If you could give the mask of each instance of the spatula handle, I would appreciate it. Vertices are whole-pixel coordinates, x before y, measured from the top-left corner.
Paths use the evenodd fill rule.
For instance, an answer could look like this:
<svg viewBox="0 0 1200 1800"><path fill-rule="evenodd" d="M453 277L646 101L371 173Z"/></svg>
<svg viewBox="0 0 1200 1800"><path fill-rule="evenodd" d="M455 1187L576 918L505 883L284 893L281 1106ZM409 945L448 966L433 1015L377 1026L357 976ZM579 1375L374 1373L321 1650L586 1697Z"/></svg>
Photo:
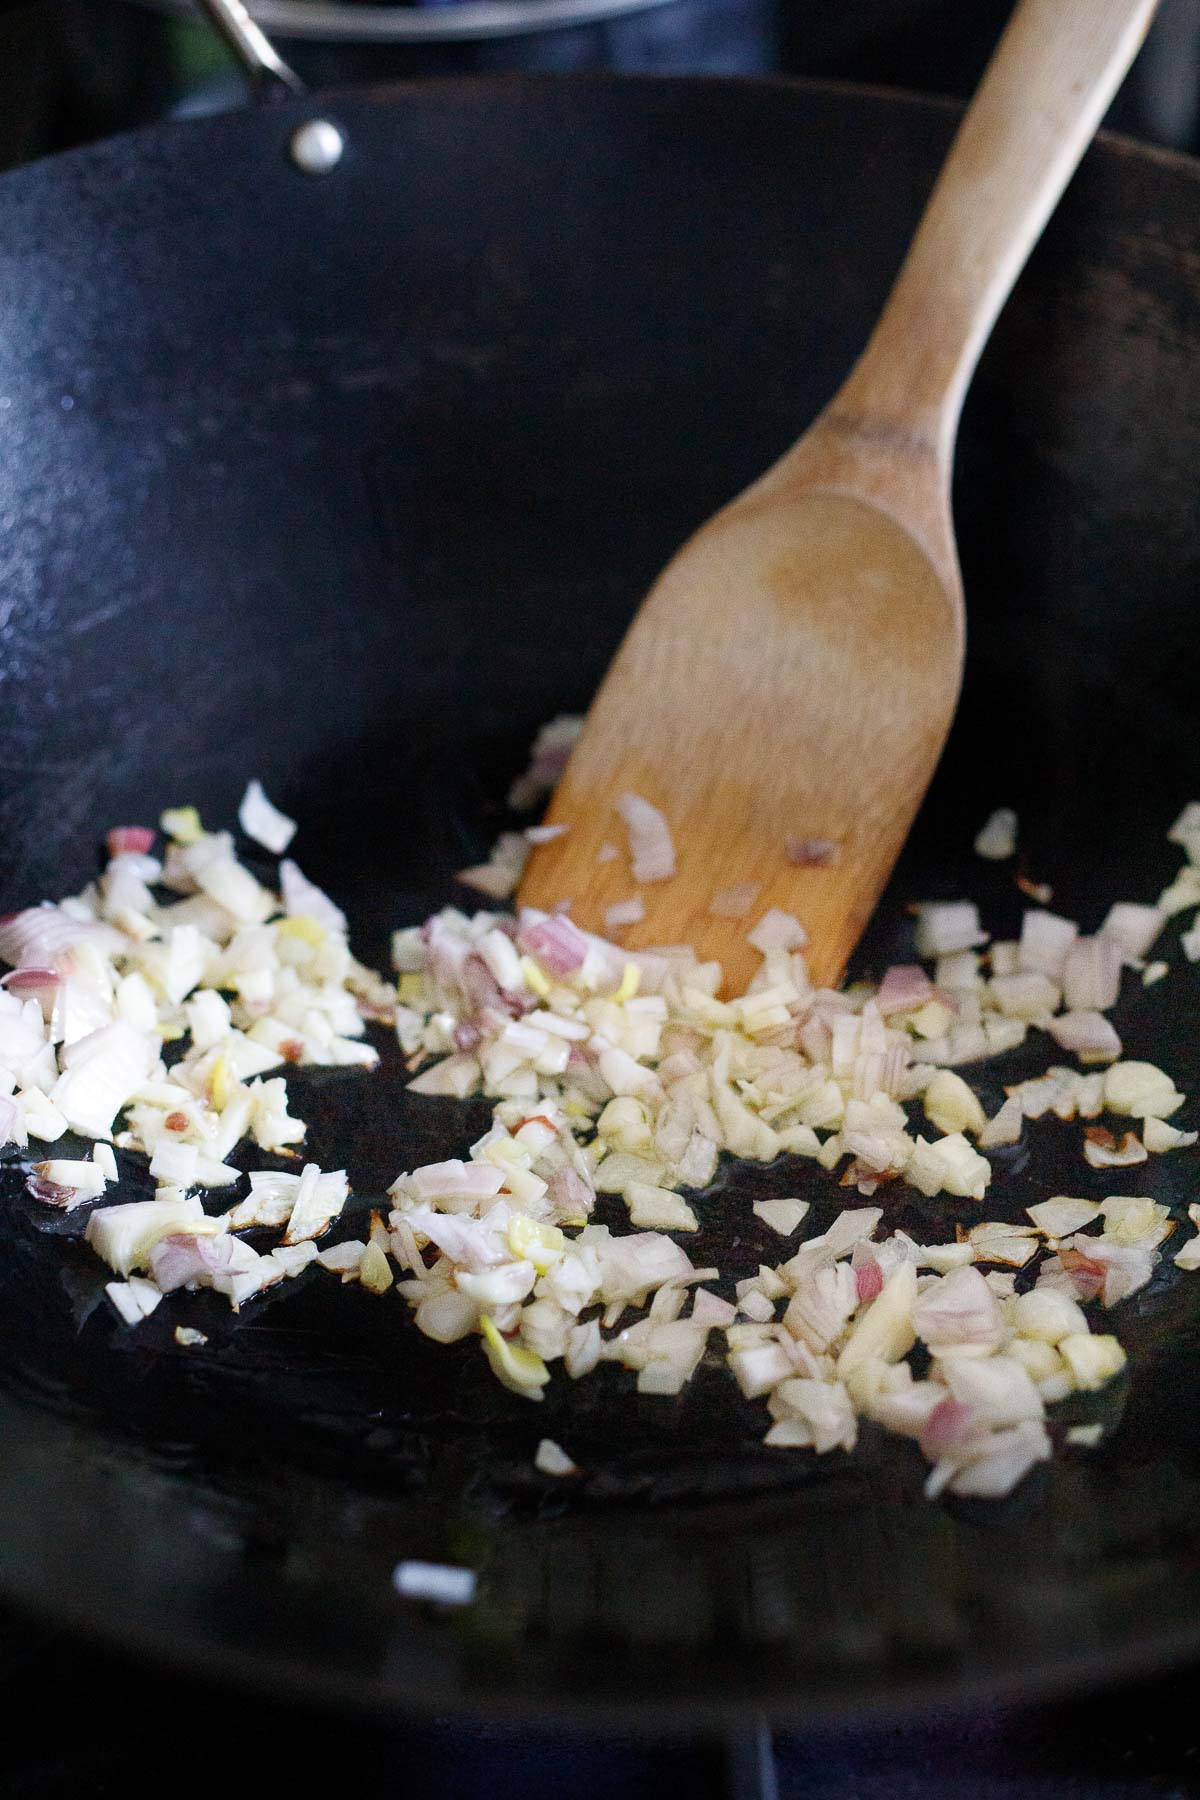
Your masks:
<svg viewBox="0 0 1200 1800"><path fill-rule="evenodd" d="M876 330L835 405L839 412L892 424L910 434L933 437L948 464L965 390L993 323L1144 37L1157 0L1020 0L962 123Z"/></svg>

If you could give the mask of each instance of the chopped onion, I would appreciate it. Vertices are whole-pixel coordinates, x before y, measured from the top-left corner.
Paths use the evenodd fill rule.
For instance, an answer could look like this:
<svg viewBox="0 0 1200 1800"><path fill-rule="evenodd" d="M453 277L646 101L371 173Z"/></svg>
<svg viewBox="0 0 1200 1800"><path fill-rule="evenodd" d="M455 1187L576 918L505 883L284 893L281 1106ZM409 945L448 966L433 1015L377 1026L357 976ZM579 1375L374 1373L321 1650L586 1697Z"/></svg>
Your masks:
<svg viewBox="0 0 1200 1800"><path fill-rule="evenodd" d="M660 1187L634 1182L627 1187L625 1194L631 1222L639 1228L692 1231L699 1229L699 1223L694 1212L679 1195Z"/></svg>
<svg viewBox="0 0 1200 1800"><path fill-rule="evenodd" d="M1187 1271L1193 1271L1200 1268L1200 1233L1196 1234L1177 1252L1173 1260L1176 1266Z"/></svg>
<svg viewBox="0 0 1200 1800"><path fill-rule="evenodd" d="M909 1013L917 1010L936 997L936 991L926 972L918 965L894 965L886 971L875 998L875 1002L881 1015L886 1018L898 1013Z"/></svg>
<svg viewBox="0 0 1200 1800"><path fill-rule="evenodd" d="M743 883L717 890L711 898L708 909L710 915L718 917L741 918L751 910L761 890L761 883Z"/></svg>
<svg viewBox="0 0 1200 1800"><path fill-rule="evenodd" d="M534 1465L538 1472L556 1478L564 1478L579 1474L578 1467L557 1442L544 1437L538 1444L534 1460Z"/></svg>
<svg viewBox="0 0 1200 1800"><path fill-rule="evenodd" d="M772 1442L780 1443L782 1428L793 1419L803 1424L807 1441L817 1454L825 1454L836 1448L852 1451L857 1440L857 1422L852 1401L846 1387L840 1382L792 1376L779 1385L772 1397L772 1407L782 1415L774 1433L767 1435ZM792 1434L791 1443L801 1442L799 1434Z"/></svg>
<svg viewBox="0 0 1200 1800"><path fill-rule="evenodd" d="M181 1229L172 1231L155 1242L148 1252L148 1263L156 1283L165 1294L183 1287L212 1286L216 1277L245 1273L257 1265L261 1258L250 1246L227 1234L215 1237L202 1235L181 1225Z"/></svg>
<svg viewBox="0 0 1200 1800"><path fill-rule="evenodd" d="M446 1211L468 1211L480 1202L489 1200L499 1193L505 1182L505 1171L494 1164L451 1159L441 1163L424 1165L397 1179L390 1192L404 1195L419 1203L431 1203Z"/></svg>
<svg viewBox="0 0 1200 1800"><path fill-rule="evenodd" d="M992 1429L1010 1428L1026 1421L1041 1420L1044 1414L1043 1400L1025 1368L1013 1356L996 1354L989 1357L977 1358L953 1356L943 1358L938 1367L953 1398L972 1408L975 1417Z"/></svg>
<svg viewBox="0 0 1200 1800"><path fill-rule="evenodd" d="M977 1418L973 1407L946 1394L944 1398L930 1410L919 1435L920 1447L927 1460L936 1462L945 1457L951 1457L988 1435L987 1428Z"/></svg>
<svg viewBox="0 0 1200 1800"><path fill-rule="evenodd" d="M694 1268L685 1252L669 1238L655 1232L642 1232L628 1237L612 1239L597 1246L601 1271L600 1297L606 1306L618 1301L626 1301L672 1280L691 1274Z"/></svg>
<svg viewBox="0 0 1200 1800"><path fill-rule="evenodd" d="M393 1572L393 1584L400 1597L425 1601L442 1607L455 1608L470 1605L475 1598L476 1578L475 1572L467 1568L420 1561L402 1561Z"/></svg>
<svg viewBox="0 0 1200 1800"><path fill-rule="evenodd" d="M1161 932L1167 916L1161 908L1129 903L1117 903L1112 906L1101 928L1101 934L1117 944L1126 962L1137 963L1145 956Z"/></svg>
<svg viewBox="0 0 1200 1800"><path fill-rule="evenodd" d="M790 864L799 867L825 867L835 865L840 859L842 848L840 841L831 838L790 836L784 839L785 854Z"/></svg>
<svg viewBox="0 0 1200 1800"><path fill-rule="evenodd" d="M736 1306L703 1288L697 1288L695 1293L690 1317L698 1325L722 1329L733 1324L736 1316ZM1200 1246L1200 1235L1195 1241Z"/></svg>
<svg viewBox="0 0 1200 1800"><path fill-rule="evenodd" d="M1113 1062L1120 1056L1122 1047L1120 1039L1111 1024L1102 1013L1095 1011L1072 1011L1046 1021L1045 1029L1061 1048L1073 1052L1084 1063Z"/></svg>
<svg viewBox="0 0 1200 1800"><path fill-rule="evenodd" d="M606 929L613 931L639 922L645 917L645 907L640 897L634 896L626 900L612 904L605 909L604 920Z"/></svg>
<svg viewBox="0 0 1200 1800"><path fill-rule="evenodd" d="M771 1199L753 1203L752 1211L773 1230L783 1236L793 1236L810 1209L810 1202L795 1199Z"/></svg>
<svg viewBox="0 0 1200 1800"><path fill-rule="evenodd" d="M36 1197L46 1199L51 1197L51 1191L58 1190L52 1202L69 1209L87 1200L101 1197L105 1189L104 1172L93 1162L55 1159L38 1163L33 1166L33 1174L37 1181Z"/></svg>
<svg viewBox="0 0 1200 1800"><path fill-rule="evenodd" d="M150 1163L150 1172L160 1184L169 1184L181 1189L186 1189L195 1183L199 1150L197 1145L171 1141L164 1137L156 1147Z"/></svg>
<svg viewBox="0 0 1200 1800"><path fill-rule="evenodd" d="M112 828L106 835L105 842L108 857L113 858L124 855L147 856L152 849L156 834L152 828L133 826Z"/></svg>
<svg viewBox="0 0 1200 1800"><path fill-rule="evenodd" d="M1040 1249L1035 1228L1002 1221L985 1221L969 1229L968 1238L977 1261L1002 1263L1014 1267L1022 1267L1034 1257Z"/></svg>
<svg viewBox="0 0 1200 1800"><path fill-rule="evenodd" d="M1196 1143L1200 1134L1196 1131L1182 1131L1151 1115L1145 1119L1142 1134L1143 1143L1148 1152L1160 1154L1178 1148L1188 1148Z"/></svg>
<svg viewBox="0 0 1200 1800"><path fill-rule="evenodd" d="M1088 1322L1078 1304L1067 1295L1047 1287L1036 1287L1014 1298L1010 1315L1014 1328L1021 1337L1055 1345L1065 1336L1089 1331Z"/></svg>
<svg viewBox="0 0 1200 1800"><path fill-rule="evenodd" d="M526 772L512 784L507 799L508 806L516 811L526 810L534 806L542 797L556 786L584 724L583 715L563 714L555 717L539 729L532 746L530 763Z"/></svg>
<svg viewBox="0 0 1200 1800"><path fill-rule="evenodd" d="M943 1191L965 1198L982 1199L990 1180L991 1169L986 1159L979 1155L961 1133L954 1133L933 1144L918 1136L905 1170L906 1179L929 1197Z"/></svg>
<svg viewBox="0 0 1200 1800"><path fill-rule="evenodd" d="M1111 1133L1101 1128L1089 1128L1085 1135L1084 1152L1085 1158L1092 1167L1100 1168L1133 1166L1147 1160L1148 1153L1134 1131L1127 1131L1118 1144Z"/></svg>
<svg viewBox="0 0 1200 1800"><path fill-rule="evenodd" d="M57 970L28 967L12 971L0 979L0 987L23 999L35 999L41 1008L45 1020L49 1021L53 1014L54 1005L62 986L62 977Z"/></svg>
<svg viewBox="0 0 1200 1800"><path fill-rule="evenodd" d="M1169 1209L1148 1198L1137 1196L1109 1196L1101 1204L1100 1210L1104 1220L1103 1241L1134 1248L1152 1249L1174 1230Z"/></svg>
<svg viewBox="0 0 1200 1800"><path fill-rule="evenodd" d="M917 1279L914 1264L905 1259L888 1275L878 1296L859 1313L837 1361L837 1374L843 1382L875 1358L891 1364L907 1355L915 1341L912 1312L917 1292Z"/></svg>
<svg viewBox="0 0 1200 1800"><path fill-rule="evenodd" d="M525 838L531 845L536 846L553 841L567 833L570 825L564 823L526 827L524 834Z"/></svg>
<svg viewBox="0 0 1200 1800"><path fill-rule="evenodd" d="M1106 1239L1083 1236L1069 1240L1059 1248L1057 1266L1066 1273L1081 1299L1089 1299L1099 1294L1105 1306L1110 1307L1138 1291L1149 1282L1159 1258L1154 1248L1123 1245ZM1053 1270L1053 1262L1046 1267Z"/></svg>
<svg viewBox="0 0 1200 1800"><path fill-rule="evenodd" d="M344 1170L323 1174L317 1164L309 1163L303 1169L297 1186L284 1240L285 1244L291 1245L320 1236L341 1213L349 1192Z"/></svg>
<svg viewBox="0 0 1200 1800"><path fill-rule="evenodd" d="M1056 1196L1026 1209L1036 1228L1052 1239L1068 1237L1096 1219L1100 1213L1099 1205L1088 1200L1064 1196Z"/></svg>
<svg viewBox="0 0 1200 1800"><path fill-rule="evenodd" d="M239 822L245 834L276 855L281 855L291 842L297 828L296 822L284 814L269 801L261 784L256 778L248 783L239 808Z"/></svg>
<svg viewBox="0 0 1200 1800"><path fill-rule="evenodd" d="M582 967L587 953L587 938L564 914L539 917L524 915L517 941L521 949L538 960L549 973L557 977L569 976Z"/></svg>
<svg viewBox="0 0 1200 1800"><path fill-rule="evenodd" d="M328 931L343 935L347 930L347 922L344 914L324 892L305 877L293 861L285 858L279 865L281 892L286 914L293 918L309 918Z"/></svg>
<svg viewBox="0 0 1200 1800"><path fill-rule="evenodd" d="M617 802L617 809L625 823L628 832L634 879L639 882L655 882L670 878L675 872L675 854L670 830L661 812L642 797L633 793L624 793Z"/></svg>
<svg viewBox="0 0 1200 1800"><path fill-rule="evenodd" d="M744 1397L750 1399L761 1397L794 1373L794 1365L786 1349L776 1341L756 1347L733 1351L729 1357L729 1365Z"/></svg>
<svg viewBox="0 0 1200 1800"><path fill-rule="evenodd" d="M70 949L90 935L94 928L69 915L56 906L48 903L17 913L0 924L0 960L16 968L61 969Z"/></svg>
<svg viewBox="0 0 1200 1800"><path fill-rule="evenodd" d="M1079 1334L1065 1337L1058 1344L1059 1353L1068 1364L1076 1387L1084 1391L1094 1390L1103 1386L1124 1368L1126 1360L1125 1352L1116 1338L1110 1335Z"/></svg>
<svg viewBox="0 0 1200 1800"><path fill-rule="evenodd" d="M747 935L747 942L765 956L777 951L793 951L802 949L807 943L807 932L794 916L780 909L772 907L762 917Z"/></svg>
<svg viewBox="0 0 1200 1800"><path fill-rule="evenodd" d="M136 1031L121 1019L76 1042L63 1055L64 1070L50 1096L71 1127L93 1138L107 1137L117 1114L123 1109L148 1077L156 1059L156 1047L148 1035Z"/></svg>
<svg viewBox="0 0 1200 1800"><path fill-rule="evenodd" d="M414 1078L409 1084L410 1091L419 1094L465 1098L475 1091L480 1081L480 1064L474 1056L462 1054L448 1057L429 1070Z"/></svg>
<svg viewBox="0 0 1200 1800"><path fill-rule="evenodd" d="M926 1116L940 1130L948 1134L970 1132L978 1135L986 1129L987 1122L981 1103L962 1078L947 1068L938 1072L925 1090L922 1101Z"/></svg>
<svg viewBox="0 0 1200 1800"><path fill-rule="evenodd" d="M232 839L183 808L166 820L173 838L163 867L147 855L151 838L115 836L108 872L81 896L0 923L10 951L42 951L0 984L0 1131L50 1140L73 1125L99 1140L91 1160L36 1164L29 1190L59 1204L100 1197L117 1168L107 1136L123 1109L117 1144L147 1154L159 1199L96 1209L84 1235L119 1274L112 1303L132 1319L181 1286L212 1286L235 1306L316 1262L378 1295L397 1285L423 1335L447 1343L476 1335L495 1376L524 1399L539 1400L558 1358L572 1380L609 1359L636 1371L639 1394L676 1395L695 1373L712 1328L723 1327L733 1374L747 1393L766 1396L773 1447L850 1448L861 1415L923 1442L934 1461L929 1491L999 1495L1048 1453L1044 1405L1117 1374L1122 1352L1090 1333L1080 1299L1115 1304L1148 1282L1173 1220L1149 1197L1110 1196L1098 1207L1059 1196L1030 1207L1030 1225L985 1220L952 1244L919 1245L899 1229L878 1240L882 1207L848 1209L775 1270L764 1264L736 1281L737 1306L702 1287L685 1317L687 1286L717 1279L664 1233L698 1227L682 1189L708 1185L722 1153L768 1162L784 1152L807 1156L865 1193L902 1178L924 1193L981 1198L992 1169L972 1145L1018 1142L1024 1117L1096 1118L1103 1108L1146 1123L1122 1145L1093 1126L1086 1153L1101 1166L1187 1146L1197 1136L1164 1123L1185 1100L1162 1069L1124 1060L1105 1014L1120 981L1120 931L1081 939L1073 922L1030 912L1019 944L995 946L985 981L978 914L968 902L935 902L918 909L918 947L938 957L936 984L916 965L888 969L878 990L813 991L802 957L803 927L775 908L749 933L764 962L744 996L721 1000L721 970L684 945L631 954L555 915L446 911L392 941L400 991L352 960L341 912L290 863L280 869L284 909L237 860ZM282 1080L261 1077L282 1062L368 1063L363 1017L393 1023L417 1093L489 1096L493 1121L465 1158L417 1168L394 1183L395 1211L325 1251L313 1241L345 1207L345 1172L256 1172L247 1199L214 1219L184 1190L237 1181L227 1157L241 1138L280 1153L304 1137ZM994 1120L951 1067L1022 1043L1031 1022L1083 1058L1114 1058L1102 1074L1055 1067L1012 1088ZM633 861L675 862L665 821L646 801L625 797ZM637 1231L621 1235L588 1223L597 1189L622 1195ZM800 1231L806 1201L754 1201L755 1217L784 1236ZM931 1144L911 1134L904 1106L917 1100L946 1136ZM1194 889L1181 877L1154 913L1200 906L1200 864ZM231 1232L286 1227L287 1240L265 1256ZM749 882L714 897L715 911L741 917L753 900ZM242 823L280 818L251 783ZM923 1380L907 1360L919 1333L934 1362ZM1036 1286L1018 1296L1014 1270L1042 1258ZM518 855L562 828L530 827ZM160 881L185 898L160 906L150 887ZM1174 1260L1200 1266L1200 1236ZM159 1047L179 1038L168 1074ZM1101 1236L1071 1236L1100 1217Z"/></svg>
<svg viewBox="0 0 1200 1800"><path fill-rule="evenodd" d="M357 1279L367 1247L361 1240L346 1240L318 1253L316 1261L331 1272L340 1274L344 1283Z"/></svg>
<svg viewBox="0 0 1200 1800"><path fill-rule="evenodd" d="M1011 1145L1020 1141L1023 1124L1023 1113L1020 1095L1014 1095L1007 1098L996 1114L986 1122L976 1141L981 1149Z"/></svg>
<svg viewBox="0 0 1200 1800"><path fill-rule="evenodd" d="M85 1231L86 1240L119 1275L124 1276L145 1265L154 1246L162 1239L176 1233L185 1233L191 1236L217 1235L222 1222L206 1218L198 1201L165 1200L134 1202L98 1208L90 1214Z"/></svg>
<svg viewBox="0 0 1200 1800"><path fill-rule="evenodd" d="M150 1315L163 1298L161 1290L153 1283L137 1277L131 1277L128 1281L107 1283L104 1291L126 1324L133 1326Z"/></svg>
<svg viewBox="0 0 1200 1800"><path fill-rule="evenodd" d="M1043 910L1029 910L1024 913L1018 952L1018 964L1020 972L1044 975L1056 983L1061 982L1068 955L1078 936L1078 927L1075 922Z"/></svg>
<svg viewBox="0 0 1200 1800"><path fill-rule="evenodd" d="M1104 1073L1104 1105L1109 1111L1139 1118L1152 1117L1162 1119L1171 1116L1183 1102L1183 1096L1176 1091L1171 1077L1155 1065L1145 1062L1128 1060L1115 1063Z"/></svg>
<svg viewBox="0 0 1200 1800"><path fill-rule="evenodd" d="M1050 977L1038 971L1023 971L1012 975L994 976L990 985L991 996L1000 1011L1008 1018L1040 1023L1052 1016L1059 1004L1061 996L1060 990Z"/></svg>
<svg viewBox="0 0 1200 1800"><path fill-rule="evenodd" d="M498 901L506 900L515 892L525 868L531 846L523 833L503 833L493 847L487 862L459 870L454 879Z"/></svg>
<svg viewBox="0 0 1200 1800"><path fill-rule="evenodd" d="M988 934L981 930L977 906L969 902L927 902L915 906L916 920L915 942L918 955L924 958L932 958L958 951L974 948L988 941Z"/></svg>
<svg viewBox="0 0 1200 1800"><path fill-rule="evenodd" d="M1077 938L1069 949L1062 969L1062 987L1065 1004L1072 1011L1105 1012L1115 1005L1119 995L1122 961L1120 947L1111 936L1099 935Z"/></svg>
<svg viewBox="0 0 1200 1800"><path fill-rule="evenodd" d="M1007 1333L997 1300L978 1270L970 1264L941 1277L918 1297L912 1309L912 1322L918 1336L934 1354L950 1349L986 1355L1004 1343Z"/></svg>
<svg viewBox="0 0 1200 1800"><path fill-rule="evenodd" d="M1016 812L1010 808L1005 807L994 810L974 840L974 852L983 859L997 861L1009 859L1015 852L1017 844L1018 820Z"/></svg>
<svg viewBox="0 0 1200 1800"><path fill-rule="evenodd" d="M1039 1462L1047 1460L1051 1454L1050 1440L1043 1423L1038 1420L1026 1420L1011 1429L991 1433L958 1462L937 1465L926 1491L937 1492L936 1476L946 1468L950 1490L960 1496L991 1499L1004 1497L1014 1489Z"/></svg>
<svg viewBox="0 0 1200 1800"><path fill-rule="evenodd" d="M882 1265L876 1261L863 1263L854 1269L857 1294L860 1304L868 1303L878 1297L884 1285L884 1275Z"/></svg>
<svg viewBox="0 0 1200 1800"><path fill-rule="evenodd" d="M1168 841L1179 844L1186 849L1192 861L1197 861L1192 852L1200 838L1200 800L1187 803L1167 833Z"/></svg>

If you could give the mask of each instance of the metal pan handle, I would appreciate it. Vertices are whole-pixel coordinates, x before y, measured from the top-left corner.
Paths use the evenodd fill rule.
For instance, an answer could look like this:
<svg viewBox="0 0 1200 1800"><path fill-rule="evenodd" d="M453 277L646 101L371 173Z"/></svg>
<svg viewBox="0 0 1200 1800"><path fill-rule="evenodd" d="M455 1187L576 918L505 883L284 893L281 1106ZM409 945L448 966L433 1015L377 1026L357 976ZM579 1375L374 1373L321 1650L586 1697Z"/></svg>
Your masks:
<svg viewBox="0 0 1200 1800"><path fill-rule="evenodd" d="M238 60L247 76L256 99L267 99L306 92L303 82L277 52L240 0L195 0L217 33Z"/></svg>

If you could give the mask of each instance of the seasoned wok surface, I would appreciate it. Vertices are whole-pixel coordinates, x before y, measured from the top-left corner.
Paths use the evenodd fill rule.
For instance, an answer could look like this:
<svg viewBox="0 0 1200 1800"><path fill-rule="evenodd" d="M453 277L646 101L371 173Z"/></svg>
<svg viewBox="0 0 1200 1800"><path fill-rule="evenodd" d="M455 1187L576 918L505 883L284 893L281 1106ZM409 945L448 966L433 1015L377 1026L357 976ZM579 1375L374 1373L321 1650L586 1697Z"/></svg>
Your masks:
<svg viewBox="0 0 1200 1800"><path fill-rule="evenodd" d="M301 823L304 868L348 907L360 955L382 959L388 930L455 896L450 876L505 822L500 799L538 722L586 701L641 591L684 533L782 449L836 384L878 305L952 129L941 108L814 88L595 81L430 88L329 102L354 152L330 185L301 180L281 154L295 109L182 126L24 170L0 185L0 851L6 908L83 884L105 827L192 800L216 823L253 772ZM0 1583L76 1623L233 1675L385 1704L651 1716L758 1709L805 1718L1073 1682L1192 1648L1200 1609L1197 1299L1170 1267L1117 1315L1133 1367L1102 1450L1060 1459L997 1512L926 1506L916 1451L868 1433L854 1458L772 1454L725 1370L705 1367L678 1402L640 1398L611 1366L533 1407L495 1388L473 1345L430 1346L391 1296L377 1302L316 1272L231 1317L223 1299L201 1294L127 1334L98 1300L101 1272L9 1173L2 1177ZM1194 722L1200 343L1194 170L1109 143L1092 152L988 350L964 424L957 499L971 635L967 688L951 748L860 962L875 971L909 943L905 900L971 893L997 935L1011 933L1024 903L1008 876L971 857L972 834L996 803L1020 810L1032 874L1055 885L1055 907L1093 927L1114 899L1153 899L1178 862L1161 831L1200 786ZM377 1076L322 1072L296 1079L316 1161L347 1168L366 1207L403 1166L462 1150L488 1111L408 1097L391 1061ZM821 1171L796 1164L730 1175L705 1199L695 1257L741 1274L780 1250L748 1205L766 1192L811 1196L819 1223L843 1198ZM1195 1089L1198 981L1170 938L1171 978L1128 994L1115 1019L1129 1055L1149 1055ZM989 1194L988 1216L1013 1216L1045 1193L1107 1191L1080 1161L1076 1131L1044 1120ZM402 1555L470 1564L481 1594L468 1614L433 1616L394 1597L389 1571ZM1121 1173L1121 1191L1194 1199L1196 1162L1179 1155ZM561 1440L586 1473L566 1491L530 1468L539 1436ZM904 1191L894 1223L944 1229L959 1215ZM1020 1051L990 1069L985 1101L1045 1061ZM170 1338L176 1322L201 1324L210 1344L184 1352Z"/></svg>

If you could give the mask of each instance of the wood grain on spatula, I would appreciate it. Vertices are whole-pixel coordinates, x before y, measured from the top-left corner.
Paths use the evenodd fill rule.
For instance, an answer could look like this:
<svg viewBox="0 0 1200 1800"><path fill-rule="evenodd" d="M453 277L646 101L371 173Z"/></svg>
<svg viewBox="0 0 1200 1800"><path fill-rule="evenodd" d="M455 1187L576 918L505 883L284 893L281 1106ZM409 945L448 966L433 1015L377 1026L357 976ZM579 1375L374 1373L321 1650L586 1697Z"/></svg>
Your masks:
<svg viewBox="0 0 1200 1800"><path fill-rule="evenodd" d="M965 389L996 316L1145 33L1155 0L1022 0L963 122L874 335L839 394L794 448L685 544L644 601L596 697L547 816L570 830L534 851L520 890L520 903L550 910L566 900L579 924L604 932L607 908L638 894L645 918L615 934L630 947L686 942L724 964L728 990L739 993L760 963L744 934L770 905L796 914L810 935L809 969L817 982L836 982L890 873L937 762L957 703L963 656L963 605L949 501L954 439ZM661 809L675 838L677 873L667 881L635 884L616 804L629 791ZM787 840L834 840L836 861L796 867ZM736 885L758 890L745 917L713 916L713 897ZM597 861L605 842L620 846L617 859Z"/></svg>

